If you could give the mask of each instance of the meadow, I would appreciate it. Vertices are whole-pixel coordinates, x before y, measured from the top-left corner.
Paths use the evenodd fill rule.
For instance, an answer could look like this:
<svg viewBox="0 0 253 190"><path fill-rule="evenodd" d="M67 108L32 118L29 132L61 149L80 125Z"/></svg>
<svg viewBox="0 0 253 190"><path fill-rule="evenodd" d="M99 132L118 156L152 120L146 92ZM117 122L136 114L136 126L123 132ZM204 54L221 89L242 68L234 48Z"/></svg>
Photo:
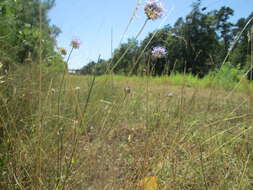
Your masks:
<svg viewBox="0 0 253 190"><path fill-rule="evenodd" d="M65 74L62 87L62 77L58 77L51 73L38 71L37 67L30 67L30 72L24 75L24 67L9 75L2 88L6 92L1 94L1 120L4 127L4 138L1 147L1 160L2 168L0 185L2 189L97 189L143 189L147 190L166 189L215 189L252 189L253 185L252 140L252 84L245 79L235 83L233 89L225 89L208 79L199 79L189 75L176 75L168 77L137 76L133 77L128 77L116 75L92 76L82 76ZM226 86L226 79L222 85ZM43 80L39 81L40 74Z"/></svg>
<svg viewBox="0 0 253 190"><path fill-rule="evenodd" d="M74 74L69 72L72 53L78 50L82 44L79 39L72 39L68 50L57 45L57 38L62 30L51 23L48 13L55 4L55 0L0 0L0 190L157 190L249 190L253 189L253 73L253 13L234 22L230 20L235 11L226 5L217 10L210 10L199 0L193 2L189 13L177 20L173 26L166 24L150 33L143 40L137 41L147 24L162 18L164 22L168 16L160 1L149 0L143 4L138 0L117 48L113 49L111 40L111 57L106 60L100 59L87 63ZM134 38L124 39L139 10L142 11L143 22Z"/></svg>

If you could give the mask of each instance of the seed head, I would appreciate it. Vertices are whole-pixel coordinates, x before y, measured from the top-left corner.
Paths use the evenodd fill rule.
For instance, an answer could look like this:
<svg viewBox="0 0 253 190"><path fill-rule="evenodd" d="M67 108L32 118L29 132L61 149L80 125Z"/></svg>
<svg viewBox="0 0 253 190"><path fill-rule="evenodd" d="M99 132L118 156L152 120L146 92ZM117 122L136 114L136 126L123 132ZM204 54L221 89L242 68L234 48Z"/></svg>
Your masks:
<svg viewBox="0 0 253 190"><path fill-rule="evenodd" d="M163 16L164 12L164 9L159 1L155 0L148 0L146 4L144 9L145 13L148 18L148 19L155 20Z"/></svg>
<svg viewBox="0 0 253 190"><path fill-rule="evenodd" d="M74 39L73 41L72 39L70 46L71 44L72 48L77 49L79 49L81 44L81 41L78 39Z"/></svg>
<svg viewBox="0 0 253 190"><path fill-rule="evenodd" d="M131 89L127 87L128 88L124 88L125 93L127 94L131 93Z"/></svg>
<svg viewBox="0 0 253 190"><path fill-rule="evenodd" d="M64 48L59 48L60 53L65 56L66 54L67 56L67 50Z"/></svg>

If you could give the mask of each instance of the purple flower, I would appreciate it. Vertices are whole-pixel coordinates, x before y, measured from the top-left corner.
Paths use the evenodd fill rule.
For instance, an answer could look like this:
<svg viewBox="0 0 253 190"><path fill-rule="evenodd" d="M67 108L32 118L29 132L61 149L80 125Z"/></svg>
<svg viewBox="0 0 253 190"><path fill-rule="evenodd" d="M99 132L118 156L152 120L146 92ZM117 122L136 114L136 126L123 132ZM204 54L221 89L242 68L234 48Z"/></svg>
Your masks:
<svg viewBox="0 0 253 190"><path fill-rule="evenodd" d="M125 93L128 94L131 92L131 89L127 87L128 88L124 88Z"/></svg>
<svg viewBox="0 0 253 190"><path fill-rule="evenodd" d="M160 46L156 46L158 47L154 47L151 53L152 53L153 56L158 58L165 57L167 54L167 52L165 48Z"/></svg>
<svg viewBox="0 0 253 190"><path fill-rule="evenodd" d="M155 20L161 17L164 13L164 9L161 4L161 3L156 0L148 0L146 4L144 9L145 11L145 13L148 18L148 19Z"/></svg>
<svg viewBox="0 0 253 190"><path fill-rule="evenodd" d="M70 46L71 44L72 48L76 49L80 49L79 48L81 44L81 41L78 39L74 39L73 41L72 39Z"/></svg>

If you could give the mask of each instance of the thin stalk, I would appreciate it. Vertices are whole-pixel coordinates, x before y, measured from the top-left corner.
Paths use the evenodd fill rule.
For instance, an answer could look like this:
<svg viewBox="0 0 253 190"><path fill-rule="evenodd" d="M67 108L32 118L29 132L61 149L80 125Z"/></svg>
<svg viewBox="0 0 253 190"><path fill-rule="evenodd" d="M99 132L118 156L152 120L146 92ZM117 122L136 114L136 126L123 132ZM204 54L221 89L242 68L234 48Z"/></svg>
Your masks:
<svg viewBox="0 0 253 190"><path fill-rule="evenodd" d="M149 119L149 86L150 70L150 57L149 55L148 63L147 74L146 89L146 126L148 129Z"/></svg>
<svg viewBox="0 0 253 190"><path fill-rule="evenodd" d="M62 128L60 128L59 133L58 144L57 161L57 165L59 171L58 174L57 184L59 184L61 176L62 170L62 162L61 155L63 148L63 136L64 132ZM72 47L67 59L66 63L62 77L60 84L59 92L58 97L58 109L57 113L58 117L58 125L60 121L60 107L61 95L64 81L66 73L67 66L71 56L74 49L73 47Z"/></svg>
<svg viewBox="0 0 253 190"><path fill-rule="evenodd" d="M208 187L206 179L205 171L203 157L203 152L202 154L203 150L202 145L200 142L200 139L199 141L200 155L200 162L202 175L204 183L205 189L208 190Z"/></svg>
<svg viewBox="0 0 253 190"><path fill-rule="evenodd" d="M38 187L36 188L41 189L41 185L40 180L41 182L42 163L41 158L41 154L42 146L41 148L42 140L42 103L42 69L41 71L42 65L42 3L40 0L39 5L39 42L39 126L38 130L39 136L39 141L38 152L39 150L38 157L39 155L38 164Z"/></svg>
<svg viewBox="0 0 253 190"><path fill-rule="evenodd" d="M125 56L132 47L131 44L125 51L115 64L111 69L110 72L111 72L115 69ZM146 19L146 20L140 30L137 34L135 38L134 37L135 41L143 31L145 27L149 20L150 19Z"/></svg>
<svg viewBox="0 0 253 190"><path fill-rule="evenodd" d="M251 28L250 35L251 49L251 67L252 69L253 67L253 25ZM251 68L250 79L252 82L253 76L253 71Z"/></svg>
<svg viewBox="0 0 253 190"><path fill-rule="evenodd" d="M120 40L119 44L121 44L123 40L125 35L134 19L134 17L135 17L139 7L141 3L141 0L137 0L137 4L134 9L133 13L126 27ZM105 73L108 73L108 70L111 75L114 68L110 70L110 66L113 62L114 61L112 52L111 55L111 57L112 59L110 64L107 69Z"/></svg>
<svg viewBox="0 0 253 190"><path fill-rule="evenodd" d="M232 43L231 47L230 47L228 52L221 66L223 66L227 60L230 54L239 40L244 31L245 31L251 22L252 22L253 18L252 16L252 19L251 17L247 23L246 23L244 27L240 32L241 33L238 33L236 37L235 38L235 39Z"/></svg>
<svg viewBox="0 0 253 190"><path fill-rule="evenodd" d="M69 177L70 177L70 173L73 162L73 161L76 151L78 143L78 138L76 126L75 125L74 134L74 143L73 152L72 150L71 154L67 168L65 178L63 181L62 186L62 190L66 189L65 188L66 183Z"/></svg>
<svg viewBox="0 0 253 190"><path fill-rule="evenodd" d="M135 67L138 63L145 52L145 50L146 50L153 39L157 34L159 30L158 30L155 32L154 33L144 48L138 57L135 63L134 64L134 65L131 70L128 74L128 76L131 76L133 71ZM166 19L168 18L166 16L165 18L158 28L162 28L161 27Z"/></svg>
<svg viewBox="0 0 253 190"><path fill-rule="evenodd" d="M121 44L125 36L125 35L129 28L137 13L139 7L141 3L141 0L137 0L137 3L135 7L132 15L131 18L130 18L128 23L126 27L120 40L120 43L118 44Z"/></svg>
<svg viewBox="0 0 253 190"><path fill-rule="evenodd" d="M87 98L84 106L83 113L83 118L81 122L81 126L82 125L84 117L85 114L88 107L88 106L92 92L94 87L96 76L96 75L93 71L93 75L91 85L89 89ZM98 59L98 63L99 62L101 55L99 55ZM95 72L96 67L94 70Z"/></svg>

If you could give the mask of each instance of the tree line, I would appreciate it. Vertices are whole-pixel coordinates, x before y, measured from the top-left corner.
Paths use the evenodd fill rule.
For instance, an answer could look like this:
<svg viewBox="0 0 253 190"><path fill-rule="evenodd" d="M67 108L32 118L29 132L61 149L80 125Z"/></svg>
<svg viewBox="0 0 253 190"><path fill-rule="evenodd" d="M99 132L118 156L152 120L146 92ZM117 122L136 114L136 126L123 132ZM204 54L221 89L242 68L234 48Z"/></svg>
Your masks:
<svg viewBox="0 0 253 190"><path fill-rule="evenodd" d="M249 33L252 22L245 28L244 27L253 18L253 11L248 17L238 19L235 23L231 22L231 18L235 12L229 7L222 7L218 10L209 11L207 7L202 7L200 0L192 4L192 10L184 17L178 18L174 25L166 25L161 29L149 33L144 40L138 41L133 38L122 44L113 52L113 56L107 60L103 60L93 61L81 68L81 74L95 74L99 75L104 74L109 71L119 74L138 74L152 69L154 75L170 74L175 72L180 73L191 73L201 77L221 66L226 55L230 52L227 62L232 66L242 70L247 70L250 66L250 37ZM51 25L48 17L48 13L55 4L55 0L0 0L0 61L3 66L7 68L11 65L37 63L39 55L43 60L44 66L55 71L62 71L65 67L63 56L56 43L56 39L61 31L57 26ZM156 45L166 49L167 55L160 58L156 58L151 55L151 51ZM237 41L236 45L233 44L239 32L245 30Z"/></svg>
<svg viewBox="0 0 253 190"><path fill-rule="evenodd" d="M143 40L139 42L134 39L128 39L127 43L122 43L113 53L113 57L108 60L100 60L96 62L93 61L84 66L81 70L81 74L103 74L112 69L114 73L123 74L139 74L152 69L154 75L171 74L172 72L183 73L190 73L202 77L221 66L225 57L229 52L229 56L226 61L233 67L240 69L249 69L250 65L250 36L249 34L252 23L248 23L253 16L253 12L246 18L240 18L235 23L231 22L231 18L235 12L229 7L224 6L217 10L208 11L208 7L202 7L200 0L192 4L192 10L184 17L178 18L174 25L166 25L161 29L152 32ZM151 54L152 48L157 46L164 47L168 53L167 56L160 58L154 58ZM236 39L239 32L242 31L247 23L249 24L245 29L240 38ZM115 63L120 59L123 54L125 55L116 66Z"/></svg>

